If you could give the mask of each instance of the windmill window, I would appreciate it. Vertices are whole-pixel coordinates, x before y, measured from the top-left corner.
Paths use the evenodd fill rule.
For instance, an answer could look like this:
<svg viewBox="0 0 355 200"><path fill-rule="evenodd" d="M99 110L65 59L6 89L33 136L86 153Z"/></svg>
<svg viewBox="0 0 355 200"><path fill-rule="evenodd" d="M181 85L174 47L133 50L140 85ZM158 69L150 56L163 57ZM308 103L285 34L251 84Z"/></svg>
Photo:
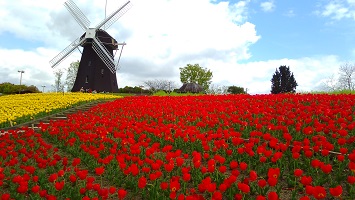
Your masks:
<svg viewBox="0 0 355 200"><path fill-rule="evenodd" d="M88 83L88 76L86 76L86 79L85 83Z"/></svg>
<svg viewBox="0 0 355 200"><path fill-rule="evenodd" d="M104 69L101 69L101 73L103 76L104 72Z"/></svg>
<svg viewBox="0 0 355 200"><path fill-rule="evenodd" d="M89 61L88 64L88 66L91 66L91 61Z"/></svg>

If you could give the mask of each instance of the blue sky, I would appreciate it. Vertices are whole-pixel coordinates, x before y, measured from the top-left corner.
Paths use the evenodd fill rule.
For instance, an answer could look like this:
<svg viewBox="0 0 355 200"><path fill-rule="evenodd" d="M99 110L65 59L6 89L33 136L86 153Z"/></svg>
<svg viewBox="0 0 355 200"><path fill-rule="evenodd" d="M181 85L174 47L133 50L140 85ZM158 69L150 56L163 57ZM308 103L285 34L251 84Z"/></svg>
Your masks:
<svg viewBox="0 0 355 200"><path fill-rule="evenodd" d="M299 1L285 0L283 1L272 1L274 6L272 10L264 12L256 11L252 14L250 14L249 21L256 25L257 32L261 35L261 39L250 48L253 53L253 60L277 59L286 57L289 58L294 58L315 55L324 55L335 54L344 59L354 59L353 45L355 42L354 36L355 30L354 19L349 19L345 18L338 20L327 17L321 15L322 10L327 4L321 2L332 2L330 1L317 1L301 0Z"/></svg>
<svg viewBox="0 0 355 200"><path fill-rule="evenodd" d="M321 89L328 78L333 75L337 76L339 66L345 62L354 62L355 58L355 0L245 0L241 1L177 0L132 0L133 7L111 27L107 30L117 41L126 43L121 60L121 68L117 73L119 87L141 85L147 80L162 79L174 81L178 88L181 84L179 78L179 67L197 63L213 72L212 85L216 87L235 85L247 88L251 94L269 93L271 86L270 80L276 68L283 64L289 66L298 83L297 91L308 91ZM25 70L23 77L23 84L38 86L46 85L46 90L52 90L51 86L54 82L54 70L65 70L70 63L80 59L80 54L77 50L54 69L50 68L49 61L83 32L63 5L63 0L48 1L44 0L29 1L25 0L0 1L0 16L2 20L0 27L0 82L19 83L19 74L16 70ZM73 0L89 19L93 27L103 19L105 7L102 0ZM107 13L111 13L125 1L107 0Z"/></svg>

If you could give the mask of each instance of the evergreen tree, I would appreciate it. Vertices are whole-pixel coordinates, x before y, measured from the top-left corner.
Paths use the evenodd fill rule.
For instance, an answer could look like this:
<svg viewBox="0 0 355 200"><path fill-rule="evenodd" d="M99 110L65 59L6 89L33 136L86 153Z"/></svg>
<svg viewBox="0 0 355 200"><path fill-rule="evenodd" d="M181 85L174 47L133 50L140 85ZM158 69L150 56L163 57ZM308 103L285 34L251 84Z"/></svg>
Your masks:
<svg viewBox="0 0 355 200"><path fill-rule="evenodd" d="M277 68L271 80L272 84L271 89L271 93L273 94L286 93L290 93L288 92L294 93L296 90L296 88L298 85L295 79L293 74L290 70L289 67L284 66L280 66L278 71L278 69Z"/></svg>

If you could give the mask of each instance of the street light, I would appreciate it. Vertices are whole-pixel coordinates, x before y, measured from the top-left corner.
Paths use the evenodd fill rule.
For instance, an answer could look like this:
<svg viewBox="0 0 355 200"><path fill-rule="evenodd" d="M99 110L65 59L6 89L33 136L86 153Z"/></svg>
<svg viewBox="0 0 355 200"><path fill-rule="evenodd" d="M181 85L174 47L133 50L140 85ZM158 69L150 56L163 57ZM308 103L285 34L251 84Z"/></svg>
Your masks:
<svg viewBox="0 0 355 200"><path fill-rule="evenodd" d="M22 83L22 74L25 72L23 70L19 70L17 71L21 74L20 77L20 87Z"/></svg>
<svg viewBox="0 0 355 200"><path fill-rule="evenodd" d="M143 87L142 85L138 87L141 89L141 93L142 95L142 91L144 87L144 86Z"/></svg>
<svg viewBox="0 0 355 200"><path fill-rule="evenodd" d="M42 89L42 93L44 93L44 88L47 86L43 85L42 84L43 91Z"/></svg>

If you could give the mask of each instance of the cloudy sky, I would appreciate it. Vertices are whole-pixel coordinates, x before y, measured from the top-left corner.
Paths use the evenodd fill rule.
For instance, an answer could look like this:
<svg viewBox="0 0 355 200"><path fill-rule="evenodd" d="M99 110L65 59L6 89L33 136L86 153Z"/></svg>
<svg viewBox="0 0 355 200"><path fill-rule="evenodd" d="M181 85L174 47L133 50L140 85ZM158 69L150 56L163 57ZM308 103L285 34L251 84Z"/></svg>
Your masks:
<svg viewBox="0 0 355 200"><path fill-rule="evenodd" d="M355 0L245 0L241 1L197 0L132 0L132 8L106 31L120 42L126 42L120 64L121 68L117 73L119 87L142 85L144 81L158 79L172 80L180 86L179 67L197 63L213 72L213 84L217 86L232 85L248 88L248 92L252 94L270 93L272 75L280 65L289 65L298 83L297 91L306 91L317 90L325 79L336 73L343 62L355 62ZM50 90L54 82L53 70L48 62L76 38L83 34L82 30L63 5L64 0L18 0L14 1L0 0L0 83L5 82L19 84L20 78L19 70L24 70L22 83L28 85L36 85L40 90L42 85L46 86L45 90ZM92 28L105 17L105 0L73 0L90 20ZM80 60L80 51L76 51L54 69L66 69L72 61ZM107 14L112 12L125 2L122 0L107 0Z"/></svg>

